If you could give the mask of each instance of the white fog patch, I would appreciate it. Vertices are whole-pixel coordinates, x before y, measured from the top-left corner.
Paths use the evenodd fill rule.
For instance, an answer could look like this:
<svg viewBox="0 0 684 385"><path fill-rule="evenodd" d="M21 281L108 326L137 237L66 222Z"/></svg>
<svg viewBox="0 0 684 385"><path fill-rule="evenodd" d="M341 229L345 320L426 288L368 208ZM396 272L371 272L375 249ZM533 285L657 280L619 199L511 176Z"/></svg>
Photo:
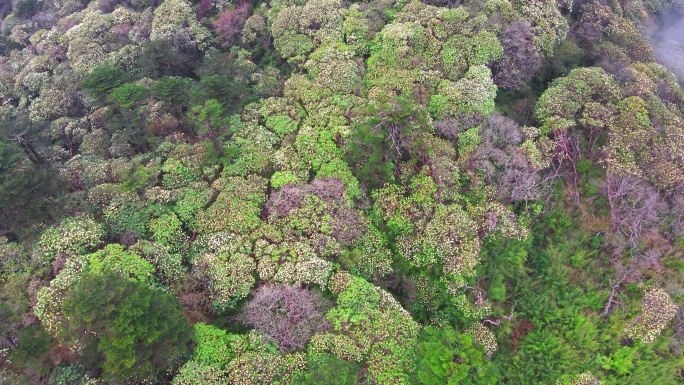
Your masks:
<svg viewBox="0 0 684 385"><path fill-rule="evenodd" d="M659 23L660 27L652 33L653 43L653 47L658 61L665 66L677 77L680 82L684 82L684 14L681 2L675 2L671 8L662 13L659 19Z"/></svg>

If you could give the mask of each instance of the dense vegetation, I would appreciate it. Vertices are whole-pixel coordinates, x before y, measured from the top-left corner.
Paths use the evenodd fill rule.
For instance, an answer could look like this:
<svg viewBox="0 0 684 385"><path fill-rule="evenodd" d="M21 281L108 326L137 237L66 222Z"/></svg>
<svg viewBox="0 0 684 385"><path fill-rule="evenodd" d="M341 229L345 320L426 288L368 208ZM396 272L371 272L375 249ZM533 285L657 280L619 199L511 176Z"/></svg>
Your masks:
<svg viewBox="0 0 684 385"><path fill-rule="evenodd" d="M676 384L684 382L684 206L684 94L672 70L658 64L648 33L664 21L684 17L684 0L363 0L282 0L233 2L226 0L0 0L0 314L0 383L70 385L156 383L185 384Z"/></svg>

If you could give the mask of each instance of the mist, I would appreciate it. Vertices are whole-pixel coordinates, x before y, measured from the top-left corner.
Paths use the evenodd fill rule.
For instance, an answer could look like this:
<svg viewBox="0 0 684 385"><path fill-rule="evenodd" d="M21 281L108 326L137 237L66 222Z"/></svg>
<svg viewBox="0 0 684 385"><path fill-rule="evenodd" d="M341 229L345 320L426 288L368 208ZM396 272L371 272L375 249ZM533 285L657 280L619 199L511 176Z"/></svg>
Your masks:
<svg viewBox="0 0 684 385"><path fill-rule="evenodd" d="M658 61L669 69L678 79L680 83L684 83L684 1L676 1L670 8L661 14L658 21L658 27L652 30L653 46Z"/></svg>

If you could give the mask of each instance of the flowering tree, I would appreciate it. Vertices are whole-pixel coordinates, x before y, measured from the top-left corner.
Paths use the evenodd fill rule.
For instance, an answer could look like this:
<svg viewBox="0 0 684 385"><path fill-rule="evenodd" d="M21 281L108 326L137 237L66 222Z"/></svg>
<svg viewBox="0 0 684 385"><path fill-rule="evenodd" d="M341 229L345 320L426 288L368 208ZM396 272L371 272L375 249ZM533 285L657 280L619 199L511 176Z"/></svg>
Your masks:
<svg viewBox="0 0 684 385"><path fill-rule="evenodd" d="M642 314L625 327L625 333L631 338L646 343L653 342L667 325L674 317L677 311L677 307L668 294L664 290L657 288L649 288L644 291L642 310Z"/></svg>
<svg viewBox="0 0 684 385"><path fill-rule="evenodd" d="M340 272L331 278L331 290L337 294L337 307L330 310L326 316L333 326L333 332L315 336L311 342L312 350L317 353L329 352L343 359L359 361L366 360L369 364L369 377L380 384L401 383L409 383L407 357L411 351L418 334L418 326L412 319L408 312L402 308L390 294L360 278L352 277L349 273Z"/></svg>

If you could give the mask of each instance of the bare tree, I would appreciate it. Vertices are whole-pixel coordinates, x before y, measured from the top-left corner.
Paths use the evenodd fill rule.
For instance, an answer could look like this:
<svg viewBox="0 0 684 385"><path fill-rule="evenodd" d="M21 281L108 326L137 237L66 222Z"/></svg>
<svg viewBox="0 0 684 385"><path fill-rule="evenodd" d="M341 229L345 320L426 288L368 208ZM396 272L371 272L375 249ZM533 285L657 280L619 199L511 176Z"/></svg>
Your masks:
<svg viewBox="0 0 684 385"><path fill-rule="evenodd" d="M28 133L31 128L27 128L22 132L11 134L9 140L14 142L18 144L24 151L30 160L35 164L39 164L43 163L44 159L36 150L32 143L33 141L28 138Z"/></svg>
<svg viewBox="0 0 684 385"><path fill-rule="evenodd" d="M678 192L675 192L671 199L672 203L672 207L670 211L671 214L670 225L671 230L669 235L670 241L679 236L684 234L684 195Z"/></svg>
<svg viewBox="0 0 684 385"><path fill-rule="evenodd" d="M609 285L611 289L611 293L604 307L602 315L604 317L609 316L612 306L618 304L623 304L617 298L619 294L618 289L629 279L635 274L635 269L633 263L625 267L621 262L617 262L614 272L609 280Z"/></svg>
<svg viewBox="0 0 684 385"><path fill-rule="evenodd" d="M644 181L637 177L629 175L621 176L608 171L604 185L604 189L611 211L611 224L614 231L626 237L633 247L637 245L644 230L656 227L661 223L668 206L658 191Z"/></svg>
<svg viewBox="0 0 684 385"><path fill-rule="evenodd" d="M675 355L680 355L682 352L682 348L684 345L684 308L679 307L675 316L672 326L675 332L672 336L672 341L669 346Z"/></svg>
<svg viewBox="0 0 684 385"><path fill-rule="evenodd" d="M504 50L503 57L496 63L494 79L495 84L501 88L514 89L524 88L540 68L542 63L542 56L538 51L537 46L534 40L534 30L528 21L516 21L507 27L502 33L499 39Z"/></svg>
<svg viewBox="0 0 684 385"><path fill-rule="evenodd" d="M461 114L460 116L453 118L449 118L435 122L435 126L437 134L453 142L457 142L458 138L458 135L469 129L477 126L483 123L484 120L481 114L477 113L473 114ZM499 114L495 114L498 116L503 116Z"/></svg>
<svg viewBox="0 0 684 385"><path fill-rule="evenodd" d="M570 165L572 169L572 178L574 189L574 197L576 206L580 204L579 185L579 175L577 169L577 162L581 156L581 152L578 138L569 136L567 130L554 130L553 133L558 145L558 153L570 162Z"/></svg>
<svg viewBox="0 0 684 385"><path fill-rule="evenodd" d="M331 306L330 302L318 293L305 289L279 284L267 284L260 287L254 292L253 299L245 307L243 311L238 317L240 321L267 335L271 339L276 342L282 351L291 351L305 348L306 344L313 335L324 332L330 329L331 325L324 315Z"/></svg>
<svg viewBox="0 0 684 385"><path fill-rule="evenodd" d="M239 42L245 23L250 13L250 2L242 2L234 8L228 9L221 14L214 22L214 27L221 43L225 48L229 48Z"/></svg>
<svg viewBox="0 0 684 385"><path fill-rule="evenodd" d="M551 181L558 176L558 170L551 170L545 173L533 166L519 147L524 138L523 133L519 125L513 120L500 114L494 113L489 118L480 128L481 141L476 151L471 158L471 164L473 168L483 171L485 175L492 183L496 184L500 200L506 203L537 200L546 195L550 191Z"/></svg>
<svg viewBox="0 0 684 385"><path fill-rule="evenodd" d="M515 307L517 306L517 302L513 307L510 314L509 315L491 319L485 319L481 321L482 326L483 325L488 324L495 326L499 326L500 325L502 320L504 320L511 321L514 316Z"/></svg>

